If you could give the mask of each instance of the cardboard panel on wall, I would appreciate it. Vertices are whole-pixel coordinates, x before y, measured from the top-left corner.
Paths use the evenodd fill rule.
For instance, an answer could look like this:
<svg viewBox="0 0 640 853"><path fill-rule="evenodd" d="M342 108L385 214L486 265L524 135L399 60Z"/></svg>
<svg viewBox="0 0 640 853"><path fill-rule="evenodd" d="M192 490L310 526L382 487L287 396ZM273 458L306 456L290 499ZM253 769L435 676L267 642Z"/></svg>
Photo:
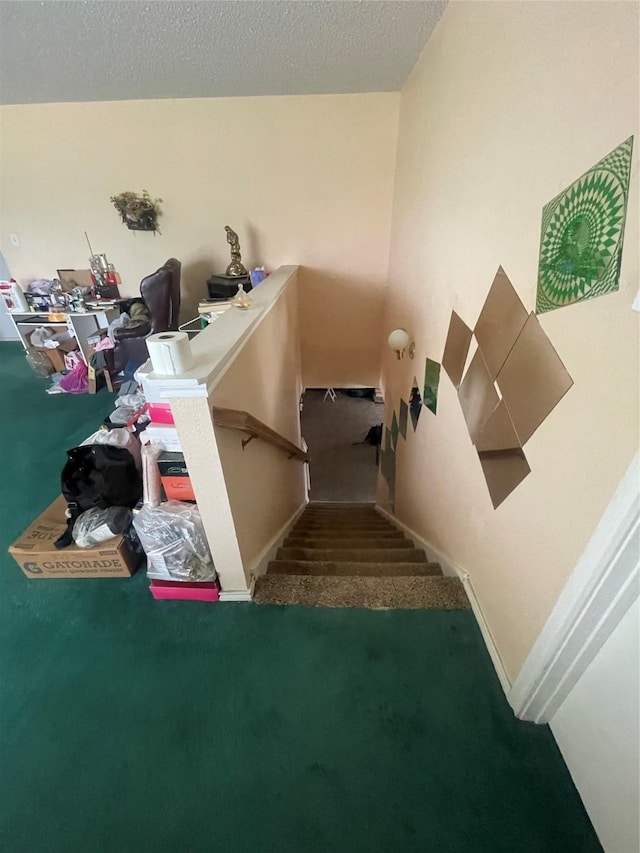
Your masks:
<svg viewBox="0 0 640 853"><path fill-rule="evenodd" d="M497 378L497 382L520 442L524 445L572 385L573 381L535 315L531 313L522 331L507 358Z"/></svg>
<svg viewBox="0 0 640 853"><path fill-rule="evenodd" d="M408 420L408 414L409 410L407 402L402 398L400 402L399 413L399 431L402 437L402 438L406 440Z"/></svg>
<svg viewBox="0 0 640 853"><path fill-rule="evenodd" d="M491 378L495 379L527 320L528 312L501 266L500 265L488 294L474 330L478 345L481 350Z"/></svg>
<svg viewBox="0 0 640 853"><path fill-rule="evenodd" d="M480 431L476 445L477 451L495 451L520 448L521 445L513 424L504 401L501 400L491 414Z"/></svg>
<svg viewBox="0 0 640 853"><path fill-rule="evenodd" d="M472 331L456 313L452 311L442 362L442 365L456 388L459 388L461 381L472 335Z"/></svg>
<svg viewBox="0 0 640 853"><path fill-rule="evenodd" d="M476 444L483 426L499 402L499 397L479 348L472 359L459 390L459 399L472 442Z"/></svg>
<svg viewBox="0 0 640 853"><path fill-rule="evenodd" d="M425 368L425 373L423 401L426 408L436 414L440 372L441 365L427 357Z"/></svg>
<svg viewBox="0 0 640 853"><path fill-rule="evenodd" d="M394 410L390 429L392 442L392 449L395 450L397 446L398 432L398 422L395 410Z"/></svg>
<svg viewBox="0 0 640 853"><path fill-rule="evenodd" d="M498 507L505 499L525 478L531 472L522 448L509 450L482 452L478 454L494 509Z"/></svg>

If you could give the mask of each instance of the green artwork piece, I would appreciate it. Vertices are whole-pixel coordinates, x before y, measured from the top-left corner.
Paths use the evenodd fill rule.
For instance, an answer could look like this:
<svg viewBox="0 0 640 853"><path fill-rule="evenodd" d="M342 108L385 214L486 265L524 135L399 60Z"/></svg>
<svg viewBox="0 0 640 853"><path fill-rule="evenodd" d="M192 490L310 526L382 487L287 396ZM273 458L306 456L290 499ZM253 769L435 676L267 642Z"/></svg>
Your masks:
<svg viewBox="0 0 640 853"><path fill-rule="evenodd" d="M413 385L409 401L409 410L414 432L416 431L418 422L422 409L422 400L418 386L417 379L414 377Z"/></svg>
<svg viewBox="0 0 640 853"><path fill-rule="evenodd" d="M439 382L441 365L439 363L427 358L426 360L424 385L423 394L423 404L436 415Z"/></svg>
<svg viewBox="0 0 640 853"><path fill-rule="evenodd" d="M629 185L633 137L630 137L546 205L543 209L536 304L536 314L542 313L618 290Z"/></svg>
<svg viewBox="0 0 640 853"><path fill-rule="evenodd" d="M392 449L393 447L394 451L397 445L398 433L398 423L395 411L394 410L391 427Z"/></svg>
<svg viewBox="0 0 640 853"><path fill-rule="evenodd" d="M392 445L392 437L389 428L385 428L384 433L384 450L387 451L391 449Z"/></svg>
<svg viewBox="0 0 640 853"><path fill-rule="evenodd" d="M399 430L402 438L406 440L408 419L408 414L409 410L407 402L405 400L401 399L399 411Z"/></svg>

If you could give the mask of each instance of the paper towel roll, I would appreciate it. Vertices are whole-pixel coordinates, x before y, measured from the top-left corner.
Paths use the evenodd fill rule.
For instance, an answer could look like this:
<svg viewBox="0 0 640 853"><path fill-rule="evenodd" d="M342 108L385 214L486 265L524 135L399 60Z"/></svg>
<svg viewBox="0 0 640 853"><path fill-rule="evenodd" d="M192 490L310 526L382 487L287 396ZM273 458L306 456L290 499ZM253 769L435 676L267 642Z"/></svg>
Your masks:
<svg viewBox="0 0 640 853"><path fill-rule="evenodd" d="M183 373L193 367L193 359L188 335L184 332L162 332L151 336L147 340L148 353L151 359L154 373L165 375L175 375Z"/></svg>

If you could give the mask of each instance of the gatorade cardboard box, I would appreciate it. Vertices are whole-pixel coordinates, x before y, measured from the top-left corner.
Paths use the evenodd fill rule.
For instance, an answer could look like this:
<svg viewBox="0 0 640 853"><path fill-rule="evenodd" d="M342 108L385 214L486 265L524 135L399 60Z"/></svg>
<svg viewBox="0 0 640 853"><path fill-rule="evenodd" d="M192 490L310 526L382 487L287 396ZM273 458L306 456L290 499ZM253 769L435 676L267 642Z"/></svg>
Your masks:
<svg viewBox="0 0 640 853"><path fill-rule="evenodd" d="M28 578L85 578L108 577L129 577L135 572L139 559L123 536L119 535L90 548L82 548L73 543L58 551L53 544L66 528L65 510L67 505L62 495L46 509L9 548L9 552L14 558L24 573Z"/></svg>

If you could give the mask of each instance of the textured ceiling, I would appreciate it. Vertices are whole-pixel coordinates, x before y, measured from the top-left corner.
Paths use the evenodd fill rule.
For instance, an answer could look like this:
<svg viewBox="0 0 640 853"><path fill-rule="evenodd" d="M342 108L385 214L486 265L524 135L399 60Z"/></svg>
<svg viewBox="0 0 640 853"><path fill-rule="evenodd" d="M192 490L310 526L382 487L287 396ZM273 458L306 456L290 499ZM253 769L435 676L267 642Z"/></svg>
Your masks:
<svg viewBox="0 0 640 853"><path fill-rule="evenodd" d="M168 0L48 0L44 2L0 0L0 103L25 103L194 97L394 91L400 89L447 3L443 2L356 0L345 2L318 0L228 0L224 2Z"/></svg>

